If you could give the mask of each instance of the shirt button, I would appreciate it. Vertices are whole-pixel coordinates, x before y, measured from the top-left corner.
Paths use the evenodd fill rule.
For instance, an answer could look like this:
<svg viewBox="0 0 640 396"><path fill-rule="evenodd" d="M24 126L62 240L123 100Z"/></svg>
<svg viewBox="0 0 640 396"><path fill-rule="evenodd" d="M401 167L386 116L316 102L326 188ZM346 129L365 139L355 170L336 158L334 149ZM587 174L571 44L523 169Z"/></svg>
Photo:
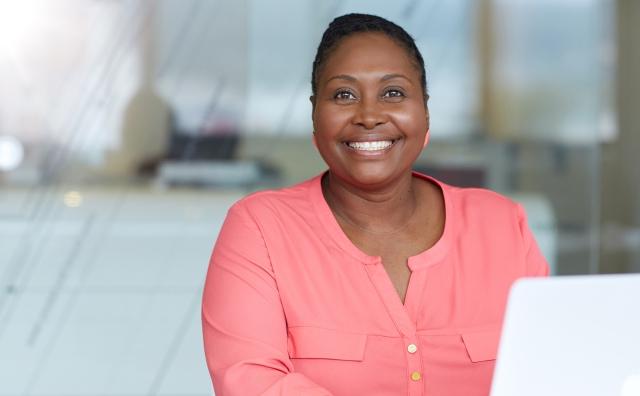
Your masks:
<svg viewBox="0 0 640 396"><path fill-rule="evenodd" d="M421 378L421 373L416 371L415 371L411 373L411 379L414 381L419 381Z"/></svg>
<svg viewBox="0 0 640 396"><path fill-rule="evenodd" d="M417 347L415 344L409 344L407 348L408 352L412 354L416 352L418 348Z"/></svg>

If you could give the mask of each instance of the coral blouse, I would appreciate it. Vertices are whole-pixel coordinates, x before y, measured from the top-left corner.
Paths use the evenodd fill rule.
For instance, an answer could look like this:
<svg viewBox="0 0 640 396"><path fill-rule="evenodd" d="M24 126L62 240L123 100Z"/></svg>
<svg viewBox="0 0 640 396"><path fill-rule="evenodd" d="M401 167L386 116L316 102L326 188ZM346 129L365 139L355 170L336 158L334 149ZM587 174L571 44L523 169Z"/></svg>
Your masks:
<svg viewBox="0 0 640 396"><path fill-rule="evenodd" d="M286 395L307 396L334 395L487 396L489 392L503 316L509 288L519 277L548 275L548 266L528 228L523 207L498 194L487 190L453 187L421 174L413 173L417 177L438 184L444 195L446 217L444 231L438 242L429 249L407 260L411 274L404 305L399 297L379 258L366 255L351 242L339 226L323 196L321 188L321 175L293 187L255 193L234 204L229 211L212 254L203 297L202 315L205 351L216 396Z"/></svg>

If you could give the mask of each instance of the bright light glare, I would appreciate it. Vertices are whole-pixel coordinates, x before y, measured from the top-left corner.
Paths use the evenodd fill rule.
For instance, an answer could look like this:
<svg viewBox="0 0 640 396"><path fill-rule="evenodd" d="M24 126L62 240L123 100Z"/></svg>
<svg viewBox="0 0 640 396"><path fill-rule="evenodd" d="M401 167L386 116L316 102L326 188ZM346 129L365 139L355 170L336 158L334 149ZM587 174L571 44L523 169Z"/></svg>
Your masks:
<svg viewBox="0 0 640 396"><path fill-rule="evenodd" d="M640 374L635 374L637 375L632 375L627 378L624 383L622 389L621 396L640 396Z"/></svg>
<svg viewBox="0 0 640 396"><path fill-rule="evenodd" d="M0 0L0 49L16 51L24 44L30 34L32 34L38 22L39 12L38 1L34 0L6 1Z"/></svg>
<svg viewBox="0 0 640 396"><path fill-rule="evenodd" d="M64 204L68 207L74 208L78 207L82 204L83 200L83 197L81 193L77 191L68 191L68 192L64 194L64 199L63 197Z"/></svg>
<svg viewBox="0 0 640 396"><path fill-rule="evenodd" d="M12 136L0 136L0 171L11 171L17 168L21 163L24 157L24 150L23 146L18 139Z"/></svg>

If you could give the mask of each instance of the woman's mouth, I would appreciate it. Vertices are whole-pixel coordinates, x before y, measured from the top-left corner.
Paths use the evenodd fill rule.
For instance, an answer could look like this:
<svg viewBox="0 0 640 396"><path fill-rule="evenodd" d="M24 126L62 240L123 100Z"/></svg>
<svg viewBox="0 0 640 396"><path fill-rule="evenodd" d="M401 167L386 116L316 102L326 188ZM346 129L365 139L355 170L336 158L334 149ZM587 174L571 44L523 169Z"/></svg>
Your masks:
<svg viewBox="0 0 640 396"><path fill-rule="evenodd" d="M369 152L380 151L384 150L388 148L394 144L396 140L381 140L377 141L353 142L346 142L346 145L352 149L359 151Z"/></svg>

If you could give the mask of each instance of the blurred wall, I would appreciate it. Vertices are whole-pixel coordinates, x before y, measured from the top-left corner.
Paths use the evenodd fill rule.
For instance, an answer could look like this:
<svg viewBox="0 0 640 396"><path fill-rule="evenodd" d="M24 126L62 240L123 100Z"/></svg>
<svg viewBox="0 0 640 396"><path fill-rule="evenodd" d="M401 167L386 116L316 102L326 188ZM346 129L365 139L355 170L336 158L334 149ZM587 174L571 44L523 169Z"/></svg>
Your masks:
<svg viewBox="0 0 640 396"><path fill-rule="evenodd" d="M604 272L640 272L640 103L640 0L618 0L617 5L618 62L617 79L617 100L619 131L618 139L602 146L602 172L601 176L602 218L603 231L602 240L601 267Z"/></svg>

